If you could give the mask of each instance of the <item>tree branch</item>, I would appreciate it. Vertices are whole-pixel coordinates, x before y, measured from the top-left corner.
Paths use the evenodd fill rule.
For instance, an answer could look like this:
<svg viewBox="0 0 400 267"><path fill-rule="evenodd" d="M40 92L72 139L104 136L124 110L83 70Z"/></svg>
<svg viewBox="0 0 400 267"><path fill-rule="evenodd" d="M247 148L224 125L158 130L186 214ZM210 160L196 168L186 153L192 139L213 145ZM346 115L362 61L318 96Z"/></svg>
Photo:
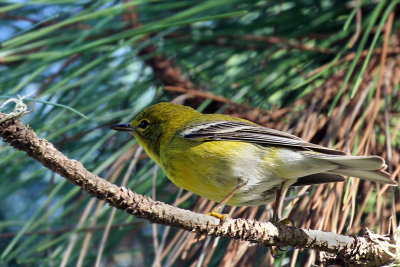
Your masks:
<svg viewBox="0 0 400 267"><path fill-rule="evenodd" d="M51 170L59 174L75 184L83 188L97 198L104 200L112 206L128 213L148 220L152 222L176 227L202 235L219 236L238 239L266 246L292 246L298 248L308 248L335 254L337 262L345 264L367 264L371 266L386 264L394 260L390 254L384 251L385 249L393 252L395 248L389 247L395 241L390 237L379 236L379 244L371 240L371 235L363 237L354 237L307 229L292 227L277 223L263 222L246 219L233 219L229 218L222 222L218 219L211 216L200 214L174 207L138 194L125 187L119 187L86 170L80 162L68 158L55 148L51 143L44 139L38 138L32 129L26 126L18 119L11 119L0 123L0 136L18 150L24 151L31 157L38 161ZM6 114L0 113L0 120L5 118Z"/></svg>

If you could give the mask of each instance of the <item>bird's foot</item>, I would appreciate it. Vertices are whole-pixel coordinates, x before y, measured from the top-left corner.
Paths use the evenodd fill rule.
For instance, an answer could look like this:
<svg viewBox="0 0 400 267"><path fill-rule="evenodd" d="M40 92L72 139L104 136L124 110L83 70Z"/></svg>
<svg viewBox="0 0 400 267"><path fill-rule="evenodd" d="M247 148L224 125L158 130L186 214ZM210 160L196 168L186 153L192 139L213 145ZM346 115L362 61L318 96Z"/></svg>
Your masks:
<svg viewBox="0 0 400 267"><path fill-rule="evenodd" d="M229 215L227 214L223 214L219 213L219 209L215 209L210 212L205 215L207 215L212 216L219 219L223 222L228 218L229 218Z"/></svg>
<svg viewBox="0 0 400 267"><path fill-rule="evenodd" d="M283 225L294 227L294 221L292 219L286 218L281 220L280 220L275 223L277 223Z"/></svg>

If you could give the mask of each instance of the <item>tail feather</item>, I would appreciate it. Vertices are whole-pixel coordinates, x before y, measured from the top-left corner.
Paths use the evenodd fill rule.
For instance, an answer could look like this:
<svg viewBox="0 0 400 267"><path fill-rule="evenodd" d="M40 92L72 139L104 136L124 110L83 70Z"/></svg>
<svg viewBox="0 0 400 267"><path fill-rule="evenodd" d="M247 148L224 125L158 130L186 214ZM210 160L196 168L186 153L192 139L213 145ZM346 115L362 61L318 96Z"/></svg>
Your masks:
<svg viewBox="0 0 400 267"><path fill-rule="evenodd" d="M342 167L355 168L355 169L366 170L372 170L372 171L385 169L386 165L384 159L378 156L339 156L341 157L333 158L327 158L329 161L337 164Z"/></svg>
<svg viewBox="0 0 400 267"><path fill-rule="evenodd" d="M391 175L383 170L387 167L385 163L384 159L378 156L359 156L337 155L328 155L320 153L307 152L303 152L303 155L320 160L331 163L333 167L328 173L340 175L350 176L373 181L385 184L393 185L397 185L397 182L391 179Z"/></svg>
<svg viewBox="0 0 400 267"><path fill-rule="evenodd" d="M302 154L306 156L311 158L322 159L338 165L342 167L355 168L363 170L378 170L385 169L386 165L384 159L378 156L365 156L333 155L329 155L317 153L303 152Z"/></svg>
<svg viewBox="0 0 400 267"><path fill-rule="evenodd" d="M330 171L330 173L349 176L364 179L381 183L385 184L394 185L392 186L398 185L396 181L392 180L390 174L384 171L380 170L369 170L349 169L336 169L338 170Z"/></svg>

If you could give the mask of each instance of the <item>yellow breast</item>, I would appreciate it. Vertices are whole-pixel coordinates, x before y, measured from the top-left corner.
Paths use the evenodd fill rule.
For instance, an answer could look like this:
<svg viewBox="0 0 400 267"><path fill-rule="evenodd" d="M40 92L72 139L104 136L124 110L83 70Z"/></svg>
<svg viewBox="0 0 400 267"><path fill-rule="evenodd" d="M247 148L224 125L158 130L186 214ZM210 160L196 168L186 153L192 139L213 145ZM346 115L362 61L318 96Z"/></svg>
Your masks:
<svg viewBox="0 0 400 267"><path fill-rule="evenodd" d="M182 150L173 143L171 143L166 153L162 153L160 159L160 165L170 180L180 187L212 200L216 201L220 201L238 185L238 181L242 177L238 177L233 167L236 161L246 156L244 154L248 147L253 145L243 142L221 141L200 142L187 140L186 149Z"/></svg>

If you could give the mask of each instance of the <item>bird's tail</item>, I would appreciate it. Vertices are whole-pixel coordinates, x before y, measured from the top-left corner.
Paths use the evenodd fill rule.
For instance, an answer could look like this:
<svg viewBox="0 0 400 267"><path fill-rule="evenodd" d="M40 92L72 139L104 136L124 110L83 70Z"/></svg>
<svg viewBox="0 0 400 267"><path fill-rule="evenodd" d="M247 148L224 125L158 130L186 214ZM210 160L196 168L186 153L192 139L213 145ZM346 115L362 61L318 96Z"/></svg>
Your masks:
<svg viewBox="0 0 400 267"><path fill-rule="evenodd" d="M385 170L387 166L386 165L384 159L378 156L363 156L333 155L329 155L317 153L307 153L306 151L308 157L318 158L328 162L333 163L336 168L328 171L328 173L349 176L364 179L394 186L396 186L397 182L391 179L391 175L387 172Z"/></svg>

